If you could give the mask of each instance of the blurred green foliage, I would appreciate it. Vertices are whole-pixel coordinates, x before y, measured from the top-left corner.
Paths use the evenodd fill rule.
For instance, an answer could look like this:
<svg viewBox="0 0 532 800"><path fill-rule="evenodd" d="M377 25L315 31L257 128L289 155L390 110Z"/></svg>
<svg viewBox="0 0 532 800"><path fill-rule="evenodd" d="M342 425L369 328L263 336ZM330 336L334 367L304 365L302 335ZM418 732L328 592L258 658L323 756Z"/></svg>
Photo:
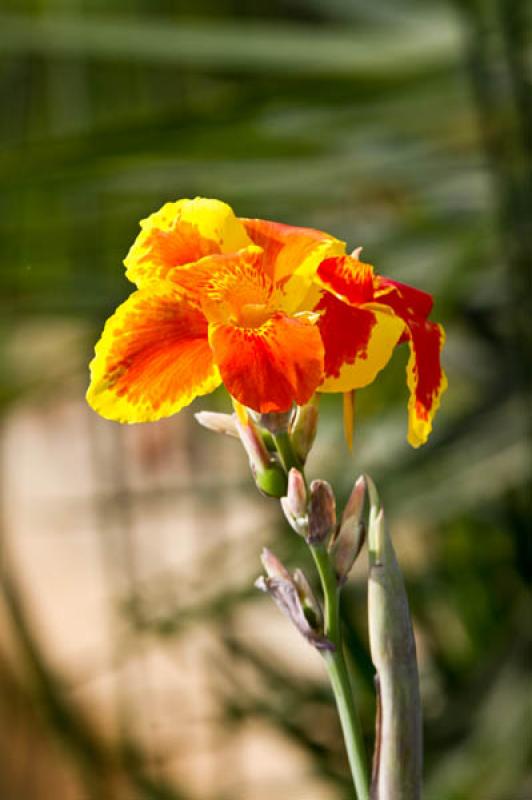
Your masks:
<svg viewBox="0 0 532 800"><path fill-rule="evenodd" d="M43 379L22 374L9 355L10 336L29 320L62 317L87 323L87 358L102 321L129 291L120 264L143 217L167 200L199 194L226 199L238 213L321 228L365 248L365 255L382 273L417 285L436 295L435 318L444 322L448 335L445 358L450 384L430 444L414 454L404 443L406 391L403 378L406 354L397 355L389 369L358 400L357 469L370 468L379 482L389 515L413 530L404 547L431 554L406 577L426 663L426 800L528 800L532 795L532 716L529 674L532 659L530 429L532 222L532 10L526 0L458 0L454 3L356 0L187 1L4 0L0 21L1 330L0 353L0 400L6 409L24 393L43 389ZM304 708L327 708L328 696L320 685L291 680L266 658L244 646L229 624L231 610L247 597L235 593L190 613L224 621L227 656L251 664L269 690L261 698L224 688L228 722L263 715L312 755L318 771L346 797L350 796L335 727L323 742L309 732ZM39 666L36 695L49 707L48 721L93 773L108 770L110 758L90 736L71 733L84 724L61 704ZM355 583L346 590L345 621L362 696L362 711L370 744L373 711L372 670L366 654L362 589ZM337 459L334 444L340 435L335 398L326 398L322 423L324 444L312 466L347 493L352 475ZM126 757L138 797L181 797L175 789L152 786ZM178 627L169 619L153 624L135 609L135 625L177 636L188 609L178 608Z"/></svg>

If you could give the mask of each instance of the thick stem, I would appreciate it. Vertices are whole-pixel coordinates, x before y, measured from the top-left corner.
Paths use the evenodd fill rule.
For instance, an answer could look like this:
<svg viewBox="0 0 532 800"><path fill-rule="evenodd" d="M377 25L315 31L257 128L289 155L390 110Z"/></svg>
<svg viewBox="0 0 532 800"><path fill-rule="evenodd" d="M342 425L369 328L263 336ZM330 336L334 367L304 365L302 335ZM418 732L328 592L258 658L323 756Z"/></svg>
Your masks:
<svg viewBox="0 0 532 800"><path fill-rule="evenodd" d="M335 651L324 651L324 659L335 698L340 720L349 762L358 800L369 800L369 784L366 752L359 719L354 702L351 684L344 656L339 611L339 592L335 575L326 549L322 546L310 548L319 574L324 596L325 635L335 646Z"/></svg>

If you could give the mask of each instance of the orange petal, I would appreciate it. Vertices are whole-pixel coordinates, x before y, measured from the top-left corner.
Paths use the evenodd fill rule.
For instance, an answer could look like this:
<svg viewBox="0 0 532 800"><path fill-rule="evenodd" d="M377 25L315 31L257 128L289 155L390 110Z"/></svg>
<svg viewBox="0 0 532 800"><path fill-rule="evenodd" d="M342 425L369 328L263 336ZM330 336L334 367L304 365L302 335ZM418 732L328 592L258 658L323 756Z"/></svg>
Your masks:
<svg viewBox="0 0 532 800"><path fill-rule="evenodd" d="M262 250L254 245L235 253L224 255L212 255L195 264L175 268L168 275L169 280L184 290L188 297L199 305L210 322L219 322L240 321L240 317L248 312L252 316L258 317L259 323L269 316L266 310L269 305L272 287L270 278L262 273Z"/></svg>
<svg viewBox="0 0 532 800"><path fill-rule="evenodd" d="M261 413L287 411L294 402L301 406L308 401L323 377L323 347L318 329L306 320L292 318L282 313L277 313L259 328L248 328L225 324L210 325L209 337L215 360L228 391L241 403Z"/></svg>
<svg viewBox="0 0 532 800"><path fill-rule="evenodd" d="M86 397L92 408L105 418L128 423L151 421L172 415L191 402L195 397L212 391L222 381L213 361L207 335L207 323L201 312L194 308L169 284L161 284L155 292L145 288L134 292L106 323L102 336L96 346L96 354L91 364L91 383Z"/></svg>
<svg viewBox="0 0 532 800"><path fill-rule="evenodd" d="M320 392L347 392L371 383L389 360L404 328L404 323L385 307L374 304L363 307L350 306L342 302L330 293L325 292L315 310L322 312L318 325L325 349L325 380L319 388Z"/></svg>
<svg viewBox="0 0 532 800"><path fill-rule="evenodd" d="M141 287L152 281L165 279L171 269L178 265L194 263L207 255L232 252L251 244L243 226L228 205L217 200L196 197L193 201L186 199L164 204L162 208L141 222L141 231L124 261L127 270L126 274L129 279Z"/></svg>
<svg viewBox="0 0 532 800"><path fill-rule="evenodd" d="M291 313L299 309L310 309L317 300L316 288L311 285L319 265L324 259L344 252L345 244L325 233L311 228L296 227L266 220L254 219L241 219L252 241L263 249L263 271L270 276L273 282L279 289L279 306L284 310Z"/></svg>

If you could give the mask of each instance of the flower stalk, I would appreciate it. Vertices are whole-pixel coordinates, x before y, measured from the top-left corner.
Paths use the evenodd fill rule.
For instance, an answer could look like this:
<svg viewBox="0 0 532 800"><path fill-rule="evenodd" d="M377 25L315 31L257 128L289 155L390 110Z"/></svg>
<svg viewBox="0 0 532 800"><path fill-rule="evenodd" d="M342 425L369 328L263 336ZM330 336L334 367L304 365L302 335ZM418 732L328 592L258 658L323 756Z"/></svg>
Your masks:
<svg viewBox="0 0 532 800"><path fill-rule="evenodd" d="M335 698L345 743L349 763L358 800L369 800L369 783L366 751L359 718L355 705L351 683L344 655L340 619L339 589L335 573L328 552L322 545L310 548L319 574L324 600L325 634L328 640L333 644L335 649L323 652L324 660Z"/></svg>
<svg viewBox="0 0 532 800"><path fill-rule="evenodd" d="M309 508L309 532L319 530L319 535L307 536L307 542L315 563L322 588L324 607L324 639L332 644L332 648L320 648L324 660L335 698L351 772L356 792L357 800L369 800L369 784L367 759L363 737L344 654L340 617L340 586L330 552L326 545L329 537L333 534L336 523L336 514L332 492L328 484L323 481L313 481L311 486ZM289 434L284 434L281 439L280 458L285 466L290 465L293 469L299 461L293 450ZM298 469L304 477L301 465Z"/></svg>

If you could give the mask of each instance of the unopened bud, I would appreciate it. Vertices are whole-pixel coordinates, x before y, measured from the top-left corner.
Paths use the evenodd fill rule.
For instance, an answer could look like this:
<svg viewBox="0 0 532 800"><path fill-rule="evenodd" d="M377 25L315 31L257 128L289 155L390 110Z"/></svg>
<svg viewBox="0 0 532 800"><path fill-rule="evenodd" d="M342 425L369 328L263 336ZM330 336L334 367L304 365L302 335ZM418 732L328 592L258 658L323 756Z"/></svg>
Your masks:
<svg viewBox="0 0 532 800"><path fill-rule="evenodd" d="M286 494L287 486L286 476L280 464L272 458L265 445L261 433L249 417L244 425L237 417L235 423L239 436L248 456L252 473L256 484L260 491L266 495L279 498Z"/></svg>
<svg viewBox="0 0 532 800"><path fill-rule="evenodd" d="M311 401L305 405L298 407L290 432L292 445L295 452L302 464L304 464L315 440L318 425L319 413L319 395L315 394Z"/></svg>
<svg viewBox="0 0 532 800"><path fill-rule="evenodd" d="M307 510L307 492L304 479L302 473L293 467L289 472L288 477L288 484L287 495L281 499L281 506L286 518L290 525L299 535L306 536L308 523Z"/></svg>
<svg viewBox="0 0 532 800"><path fill-rule="evenodd" d="M339 583L343 584L346 580L350 571L364 544L366 533L366 528L362 516L364 506L366 483L362 475L357 480L343 513L338 534L332 544L330 549L333 563Z"/></svg>
<svg viewBox="0 0 532 800"><path fill-rule="evenodd" d="M292 578L296 587L306 615L311 625L315 629L320 629L323 625L323 615L321 607L305 575L301 569L297 568L294 572Z"/></svg>
<svg viewBox="0 0 532 800"><path fill-rule="evenodd" d="M376 737L376 753L371 796L377 798L407 798L417 800L421 795L422 755L422 722L415 640L405 587L376 489L372 481L367 478L370 509L368 531L369 559L368 602L368 625L371 657L377 673L379 710Z"/></svg>
<svg viewBox="0 0 532 800"><path fill-rule="evenodd" d="M320 480L316 480L312 482L310 489L310 499L308 519L308 531L307 540L309 544L316 545L324 543L333 532L336 526L336 506L334 494L331 487L326 481Z"/></svg>
<svg viewBox="0 0 532 800"><path fill-rule="evenodd" d="M259 577L255 583L256 587L262 591L268 593L282 612L288 617L298 630L314 647L320 650L335 650L334 645L324 636L322 615L321 610L303 573L297 569L293 576L271 552L266 550L262 555L262 559L267 575Z"/></svg>
<svg viewBox="0 0 532 800"><path fill-rule="evenodd" d="M194 415L197 422L203 427L216 433L220 433L239 438L235 416L228 414L206 411L202 411L195 414Z"/></svg>
<svg viewBox="0 0 532 800"><path fill-rule="evenodd" d="M269 578L282 578L286 580L291 580L291 576L287 569L277 557L268 548L264 547L261 554L261 562Z"/></svg>

